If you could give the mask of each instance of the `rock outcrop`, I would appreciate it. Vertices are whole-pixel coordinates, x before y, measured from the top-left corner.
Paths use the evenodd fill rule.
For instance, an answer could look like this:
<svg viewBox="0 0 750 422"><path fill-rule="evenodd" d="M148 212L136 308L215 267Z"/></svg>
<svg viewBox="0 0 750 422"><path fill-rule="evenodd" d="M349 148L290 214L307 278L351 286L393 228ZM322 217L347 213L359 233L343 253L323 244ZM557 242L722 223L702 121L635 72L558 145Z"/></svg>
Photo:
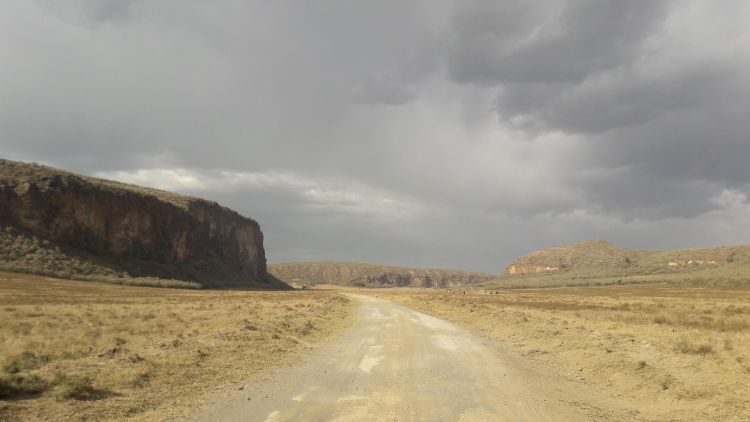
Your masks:
<svg viewBox="0 0 750 422"><path fill-rule="evenodd" d="M39 165L0 160L0 224L14 227L61 246L81 251L133 276L161 277L194 281L208 287L249 287L280 286L268 280L262 234L258 223L216 203L162 191L82 176Z"/></svg>
<svg viewBox="0 0 750 422"><path fill-rule="evenodd" d="M350 262L297 262L295 263L282 263L269 265L269 272L285 282L304 285L321 284L330 284L363 287L436 287L441 288L466 286L483 282L495 278L492 274L453 270L410 268Z"/></svg>

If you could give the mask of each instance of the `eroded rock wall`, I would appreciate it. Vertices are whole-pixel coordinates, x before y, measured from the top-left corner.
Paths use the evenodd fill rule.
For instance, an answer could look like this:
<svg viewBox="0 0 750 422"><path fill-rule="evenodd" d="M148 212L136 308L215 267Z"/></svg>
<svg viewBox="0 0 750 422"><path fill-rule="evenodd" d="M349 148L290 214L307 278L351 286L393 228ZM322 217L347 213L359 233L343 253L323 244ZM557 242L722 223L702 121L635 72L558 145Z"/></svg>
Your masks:
<svg viewBox="0 0 750 422"><path fill-rule="evenodd" d="M257 222L212 202L134 186L84 177L42 166L0 160L0 222L22 229L44 238L97 255L125 268L132 274L189 279L210 287L239 286L250 283L267 281L263 235Z"/></svg>
<svg viewBox="0 0 750 422"><path fill-rule="evenodd" d="M280 279L290 283L306 285L313 284L332 284L365 287L457 287L475 284L490 280L496 276L490 274L465 271L400 267L350 262L298 262L273 264L269 266L270 272Z"/></svg>

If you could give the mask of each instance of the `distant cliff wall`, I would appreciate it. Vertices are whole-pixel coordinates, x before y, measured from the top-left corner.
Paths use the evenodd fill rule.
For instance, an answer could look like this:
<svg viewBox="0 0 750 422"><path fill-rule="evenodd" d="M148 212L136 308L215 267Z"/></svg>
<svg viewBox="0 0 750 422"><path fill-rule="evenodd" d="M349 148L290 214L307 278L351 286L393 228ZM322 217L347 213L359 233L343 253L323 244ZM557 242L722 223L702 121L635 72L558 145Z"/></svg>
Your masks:
<svg viewBox="0 0 750 422"><path fill-rule="evenodd" d="M262 233L257 222L213 202L140 187L80 176L43 166L0 160L0 223L20 228L40 237L108 259L135 275L189 279L210 287L240 286L267 282L266 263Z"/></svg>
<svg viewBox="0 0 750 422"><path fill-rule="evenodd" d="M410 268L351 262L297 262L273 264L269 265L269 271L278 278L289 283L308 284L331 284L366 287L455 287L471 285L492 279L494 275L483 273L453 270Z"/></svg>

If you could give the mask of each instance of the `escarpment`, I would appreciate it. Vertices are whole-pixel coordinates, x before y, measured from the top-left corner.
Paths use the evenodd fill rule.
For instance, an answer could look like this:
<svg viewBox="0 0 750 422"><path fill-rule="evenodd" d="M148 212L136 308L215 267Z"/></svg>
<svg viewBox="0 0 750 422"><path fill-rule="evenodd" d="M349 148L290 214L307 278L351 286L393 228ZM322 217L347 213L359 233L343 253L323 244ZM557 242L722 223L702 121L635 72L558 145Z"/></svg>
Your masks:
<svg viewBox="0 0 750 422"><path fill-rule="evenodd" d="M295 262L274 264L269 265L269 270L272 274L285 282L304 285L321 284L331 284L362 287L436 287L440 288L466 286L483 282L491 279L496 276L486 273L452 270L413 268L390 266L351 262Z"/></svg>
<svg viewBox="0 0 750 422"><path fill-rule="evenodd" d="M136 186L82 176L39 165L0 160L0 224L40 239L55 250L71 251L81 257L95 261L95 267L106 267L125 277L154 277L194 281L206 287L274 287L282 284L268 281L263 236L258 223L214 202ZM39 272L45 272L42 264Z"/></svg>
<svg viewBox="0 0 750 422"><path fill-rule="evenodd" d="M467 286L489 280L492 276L475 273L465 273L454 271L428 270L414 270L405 272L384 272L357 277L351 280L346 284L359 287L411 287L434 288L446 288Z"/></svg>

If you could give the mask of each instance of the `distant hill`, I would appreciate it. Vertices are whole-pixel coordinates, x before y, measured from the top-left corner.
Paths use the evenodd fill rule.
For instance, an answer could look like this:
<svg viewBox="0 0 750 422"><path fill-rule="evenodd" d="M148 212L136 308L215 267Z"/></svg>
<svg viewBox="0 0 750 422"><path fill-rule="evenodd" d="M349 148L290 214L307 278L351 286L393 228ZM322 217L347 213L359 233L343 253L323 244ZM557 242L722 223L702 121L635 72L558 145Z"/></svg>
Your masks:
<svg viewBox="0 0 750 422"><path fill-rule="evenodd" d="M129 283L167 283L206 287L263 288L289 287L267 276L263 235L257 222L210 201L147 188L79 175L45 166L0 159L0 269L71 278Z"/></svg>
<svg viewBox="0 0 750 422"><path fill-rule="evenodd" d="M269 272L279 279L291 284L305 285L324 284L331 284L347 286L372 287L458 287L471 285L494 279L495 275L484 273L453 270L411 268L351 262L294 262L290 263L269 264L268 268Z"/></svg>
<svg viewBox="0 0 750 422"><path fill-rule="evenodd" d="M648 252L632 249L620 248L604 241L588 241L557 246L545 249L538 250L515 260L506 268L506 273L513 275L520 275L550 272L579 272L614 273L626 272L632 269L642 259L647 256Z"/></svg>
<svg viewBox="0 0 750 422"><path fill-rule="evenodd" d="M505 274L483 285L490 287L504 287L563 286L635 283L661 281L677 283L702 284L743 284L750 281L750 246L729 246L699 249L685 249L666 251L656 251L622 248L604 241L588 241L562 245L535 251L517 259L507 266Z"/></svg>

